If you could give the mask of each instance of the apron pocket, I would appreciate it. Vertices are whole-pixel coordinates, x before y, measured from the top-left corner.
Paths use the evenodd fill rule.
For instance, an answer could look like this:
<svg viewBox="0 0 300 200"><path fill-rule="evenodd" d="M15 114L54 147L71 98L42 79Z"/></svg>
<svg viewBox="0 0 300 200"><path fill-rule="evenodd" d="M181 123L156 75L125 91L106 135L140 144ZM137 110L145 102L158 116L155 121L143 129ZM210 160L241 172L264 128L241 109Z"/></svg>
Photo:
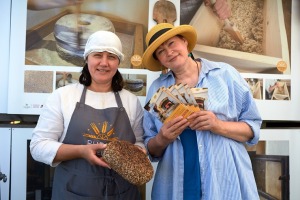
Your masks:
<svg viewBox="0 0 300 200"><path fill-rule="evenodd" d="M64 194L64 199L81 200L99 200L99 197L91 197L81 196L79 195L66 190Z"/></svg>
<svg viewBox="0 0 300 200"><path fill-rule="evenodd" d="M120 196L129 192L131 188L132 187L136 188L135 187L124 180L119 180L114 177L108 176L87 177L83 176L74 175L67 181L66 186L66 190L70 193L81 196L90 197L98 197L96 198L105 197L113 197Z"/></svg>

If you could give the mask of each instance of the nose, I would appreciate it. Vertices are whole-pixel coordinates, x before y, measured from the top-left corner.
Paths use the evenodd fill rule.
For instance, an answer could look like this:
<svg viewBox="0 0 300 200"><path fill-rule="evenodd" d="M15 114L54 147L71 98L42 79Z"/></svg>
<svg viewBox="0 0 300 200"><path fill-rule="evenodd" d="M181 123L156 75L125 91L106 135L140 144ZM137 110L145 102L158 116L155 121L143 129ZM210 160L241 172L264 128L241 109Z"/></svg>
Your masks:
<svg viewBox="0 0 300 200"><path fill-rule="evenodd" d="M100 65L105 66L109 65L108 64L108 55L104 54L101 58L100 61Z"/></svg>
<svg viewBox="0 0 300 200"><path fill-rule="evenodd" d="M169 55L173 54L173 50L169 48L167 48L166 51L167 51L167 55Z"/></svg>

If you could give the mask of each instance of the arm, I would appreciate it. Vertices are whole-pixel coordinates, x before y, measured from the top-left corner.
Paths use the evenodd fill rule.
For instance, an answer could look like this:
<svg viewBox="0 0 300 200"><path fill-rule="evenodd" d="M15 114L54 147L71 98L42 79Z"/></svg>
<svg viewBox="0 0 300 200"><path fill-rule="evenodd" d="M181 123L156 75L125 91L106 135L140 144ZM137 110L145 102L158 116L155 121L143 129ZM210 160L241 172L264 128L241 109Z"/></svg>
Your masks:
<svg viewBox="0 0 300 200"><path fill-rule="evenodd" d="M200 131L207 130L212 132L223 136L240 142L244 142L248 141L254 137L253 131L252 130L248 124L242 121L238 122L227 121L223 121L217 118L215 114L209 111L201 111L194 113L188 117L189 122L190 120L191 122L190 127L194 130L198 130Z"/></svg>
<svg viewBox="0 0 300 200"><path fill-rule="evenodd" d="M221 67L220 70L213 71L206 77L208 81L206 82L208 89L208 99L206 111L199 111L192 114L188 119L191 123L190 126L192 129L201 131L204 130L241 142L247 142L247 144L254 144L258 141L261 123L262 121L251 92L247 83L237 70L229 65L219 63ZM207 64L212 64L208 62Z"/></svg>
<svg viewBox="0 0 300 200"><path fill-rule="evenodd" d="M143 124L143 109L140 102L138 98L134 95L132 99L131 97L129 100L129 106L131 106L131 107L128 111L129 114L130 112L132 116L129 115L130 121L133 121L132 128L135 135L136 139L135 145L144 153L147 154L147 151L144 144L143 133L144 135Z"/></svg>
<svg viewBox="0 0 300 200"><path fill-rule="evenodd" d="M188 125L189 127L189 122L181 116L180 116L163 125L156 136L150 139L148 143L148 150L151 156L156 157L161 157L168 145L174 141L183 131Z"/></svg>
<svg viewBox="0 0 300 200"><path fill-rule="evenodd" d="M189 122L181 116L178 117L164 124L161 123L158 118L145 109L144 114L143 126L144 130L144 143L149 153L151 161L158 161L170 143L174 142L177 138L188 125L189 127ZM150 87L147 94L146 101L144 102L148 102L151 98L162 85L164 85L160 77L153 82Z"/></svg>
<svg viewBox="0 0 300 200"><path fill-rule="evenodd" d="M130 121L133 121L132 128L135 135L136 141L135 145L136 145L144 149L145 148L144 144L143 133L144 135L143 124L143 109L139 100L136 96L133 96L134 98L129 99L129 103L131 107L132 106L129 112L133 116L128 116L131 118Z"/></svg>
<svg viewBox="0 0 300 200"><path fill-rule="evenodd" d="M47 101L44 106L43 110L39 118L37 125L34 130L32 138L30 144L30 151L34 159L38 161L52 166L56 166L62 161L73 159L81 158L86 159L89 163L94 164L98 164L107 168L107 164L105 163L96 156L96 150L103 149L107 146L101 144L79 145L71 145L63 144L65 130L68 126L68 122L70 119L75 106L76 98L77 100L78 95L75 90L72 90L73 95L72 98L66 98L60 93L65 93L70 91L63 91L67 88L63 88L53 92L49 97Z"/></svg>
<svg viewBox="0 0 300 200"><path fill-rule="evenodd" d="M78 145L62 144L59 148L53 161L55 163L69 160L78 159L82 158L86 160L91 164L93 165L97 165L110 168L109 167L102 159L96 156L96 151L105 149L107 145L105 144L98 144L82 145Z"/></svg>
<svg viewBox="0 0 300 200"><path fill-rule="evenodd" d="M276 87L277 88L279 84L280 83L276 82L274 83L276 84L269 86L268 91L270 93L274 91Z"/></svg>

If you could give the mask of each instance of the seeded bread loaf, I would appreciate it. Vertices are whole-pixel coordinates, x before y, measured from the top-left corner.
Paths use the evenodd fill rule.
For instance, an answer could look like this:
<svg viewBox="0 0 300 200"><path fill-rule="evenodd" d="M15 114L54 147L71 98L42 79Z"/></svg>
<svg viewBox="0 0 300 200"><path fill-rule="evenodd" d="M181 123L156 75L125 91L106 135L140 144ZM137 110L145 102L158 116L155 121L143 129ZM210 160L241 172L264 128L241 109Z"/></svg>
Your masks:
<svg viewBox="0 0 300 200"><path fill-rule="evenodd" d="M135 185L141 185L150 181L153 176L154 171L150 161L147 156L147 155L142 152L137 146L126 141L112 141L107 144L107 148L103 151L102 156L105 161L109 164L109 166L125 179L131 183Z"/></svg>

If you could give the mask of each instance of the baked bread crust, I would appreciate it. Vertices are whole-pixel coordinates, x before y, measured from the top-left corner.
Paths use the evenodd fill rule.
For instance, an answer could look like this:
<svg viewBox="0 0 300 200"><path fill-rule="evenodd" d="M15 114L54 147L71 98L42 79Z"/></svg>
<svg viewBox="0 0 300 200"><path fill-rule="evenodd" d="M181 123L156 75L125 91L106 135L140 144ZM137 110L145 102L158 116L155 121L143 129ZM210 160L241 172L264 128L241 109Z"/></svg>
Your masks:
<svg viewBox="0 0 300 200"><path fill-rule="evenodd" d="M105 161L109 164L109 166L125 179L131 183L135 185L141 185L146 183L152 179L154 171L151 163L146 154L145 154L135 145L127 141L112 141L107 144L107 148L103 151L102 156Z"/></svg>

